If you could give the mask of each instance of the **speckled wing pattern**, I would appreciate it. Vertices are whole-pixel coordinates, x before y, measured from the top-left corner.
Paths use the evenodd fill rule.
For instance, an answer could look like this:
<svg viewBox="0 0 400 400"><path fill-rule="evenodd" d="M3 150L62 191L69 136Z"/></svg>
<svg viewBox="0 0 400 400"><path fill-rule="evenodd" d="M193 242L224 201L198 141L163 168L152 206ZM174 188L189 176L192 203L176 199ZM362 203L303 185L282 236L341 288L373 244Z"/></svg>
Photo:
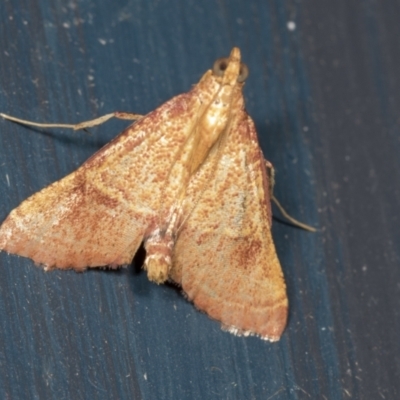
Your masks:
<svg viewBox="0 0 400 400"><path fill-rule="evenodd" d="M278 340L286 324L288 305L284 280L271 235L271 215L269 187L266 174L264 159L259 146L253 122L243 109L237 115L225 140L209 159L203 169L189 185L186 204L190 208L191 203L195 205L188 218L184 221L175 246L171 278L181 285L188 298L201 310L220 322L232 333L244 335L257 335L271 341ZM199 198L202 186L206 189Z"/></svg>
<svg viewBox="0 0 400 400"><path fill-rule="evenodd" d="M162 203L162 191L170 169L184 142L195 125L200 102L190 92L175 97L128 128L89 159L76 171L28 198L21 205L11 212L0 228L0 250L31 258L35 263L44 265L48 269L54 268L83 270L89 267L107 266L114 267L130 263L143 238L146 229Z"/></svg>
<svg viewBox="0 0 400 400"><path fill-rule="evenodd" d="M201 310L222 323L225 328L236 334L248 335L253 334L272 341L279 340L286 323L288 307L284 280L271 235L271 215L269 185L263 157L252 120L245 111L242 89L249 70L241 62L240 49L233 48L229 57L217 60L214 65L188 93L177 96L133 124L71 174L30 197L10 213L0 228L0 250L30 258L47 269L60 268L81 271L89 267L116 267L130 263L142 241L147 252L144 267L150 280L160 284L169 279L181 285L190 300Z"/></svg>

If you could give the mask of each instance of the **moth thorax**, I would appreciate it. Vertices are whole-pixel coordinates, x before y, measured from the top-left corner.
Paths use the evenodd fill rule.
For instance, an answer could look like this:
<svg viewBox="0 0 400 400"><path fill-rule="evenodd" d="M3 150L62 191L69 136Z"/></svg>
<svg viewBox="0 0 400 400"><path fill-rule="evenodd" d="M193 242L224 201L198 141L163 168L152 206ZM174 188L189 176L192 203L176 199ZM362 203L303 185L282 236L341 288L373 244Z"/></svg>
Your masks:
<svg viewBox="0 0 400 400"><path fill-rule="evenodd" d="M158 284L164 283L168 279L168 275L172 262L172 255L173 241L170 235L161 235L159 230L151 235L145 241L144 246L146 250L146 258L144 264L144 268L147 272L149 280L150 280Z"/></svg>

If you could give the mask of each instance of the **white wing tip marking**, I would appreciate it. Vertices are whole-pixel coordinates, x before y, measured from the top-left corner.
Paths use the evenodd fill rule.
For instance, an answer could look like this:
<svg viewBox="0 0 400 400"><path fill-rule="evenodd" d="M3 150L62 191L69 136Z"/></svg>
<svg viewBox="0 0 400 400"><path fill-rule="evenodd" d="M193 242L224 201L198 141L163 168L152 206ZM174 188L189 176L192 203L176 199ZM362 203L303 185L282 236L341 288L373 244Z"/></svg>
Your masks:
<svg viewBox="0 0 400 400"><path fill-rule="evenodd" d="M246 331L241 329L234 326L228 326L222 325L222 330L226 331L236 336L241 336L245 337L254 336L261 338L261 339L266 341L275 342L279 340L279 337L273 336L275 337L267 336L262 336L252 331L248 330Z"/></svg>

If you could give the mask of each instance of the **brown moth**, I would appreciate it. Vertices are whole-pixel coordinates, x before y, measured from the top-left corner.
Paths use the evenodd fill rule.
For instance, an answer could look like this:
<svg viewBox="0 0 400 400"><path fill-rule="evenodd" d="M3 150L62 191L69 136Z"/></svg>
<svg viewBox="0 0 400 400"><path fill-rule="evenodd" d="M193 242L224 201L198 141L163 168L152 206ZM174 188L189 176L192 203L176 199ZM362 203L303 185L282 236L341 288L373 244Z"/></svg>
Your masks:
<svg viewBox="0 0 400 400"><path fill-rule="evenodd" d="M178 95L134 123L94 155L74 172L31 196L11 212L0 228L0 250L30 258L48 270L58 268L82 271L87 268L104 266L114 268L130 264L142 241L146 250L144 266L150 280L159 284L169 280L180 285L188 298L197 308L223 324L224 329L239 335L256 335L271 341L279 340L286 325L288 304L284 279L271 234L271 165L265 161L259 145L254 123L245 110L242 89L248 73L246 66L240 62L240 50L234 47L228 59L218 59L214 65L188 93ZM97 124L113 116L125 117L115 113L90 122L72 126L76 129Z"/></svg>

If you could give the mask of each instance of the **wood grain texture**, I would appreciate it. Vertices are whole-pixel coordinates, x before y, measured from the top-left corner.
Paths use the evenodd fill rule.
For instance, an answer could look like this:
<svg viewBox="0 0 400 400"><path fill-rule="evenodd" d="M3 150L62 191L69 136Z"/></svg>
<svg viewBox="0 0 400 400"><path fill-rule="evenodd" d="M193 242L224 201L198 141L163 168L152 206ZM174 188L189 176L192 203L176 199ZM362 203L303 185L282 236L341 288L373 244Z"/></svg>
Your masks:
<svg viewBox="0 0 400 400"><path fill-rule="evenodd" d="M186 91L218 57L225 56L234 45L241 47L243 59L251 71L245 89L247 108L255 122L266 158L272 161L277 171L275 194L292 215L320 228L317 234L306 233L275 220L273 228L274 239L287 282L290 307L288 327L280 342L271 344L255 338L237 338L220 331L219 324L198 312L174 288L152 285L138 268L115 272L103 271L45 273L28 260L0 253L0 397L6 399L118 398L123 399L353 399L398 398L400 394L399 309L399 262L400 144L399 5L395 0L352 3L347 1L269 2L260 0L220 2L120 0L56 2L4 0L0 6L0 111L40 122L77 122L120 109L145 114L173 96ZM4 219L9 211L29 195L71 172L128 124L117 120L91 130L91 135L66 131L29 129L0 120L0 219ZM288 29L288 21L295 22L295 30Z"/></svg>

